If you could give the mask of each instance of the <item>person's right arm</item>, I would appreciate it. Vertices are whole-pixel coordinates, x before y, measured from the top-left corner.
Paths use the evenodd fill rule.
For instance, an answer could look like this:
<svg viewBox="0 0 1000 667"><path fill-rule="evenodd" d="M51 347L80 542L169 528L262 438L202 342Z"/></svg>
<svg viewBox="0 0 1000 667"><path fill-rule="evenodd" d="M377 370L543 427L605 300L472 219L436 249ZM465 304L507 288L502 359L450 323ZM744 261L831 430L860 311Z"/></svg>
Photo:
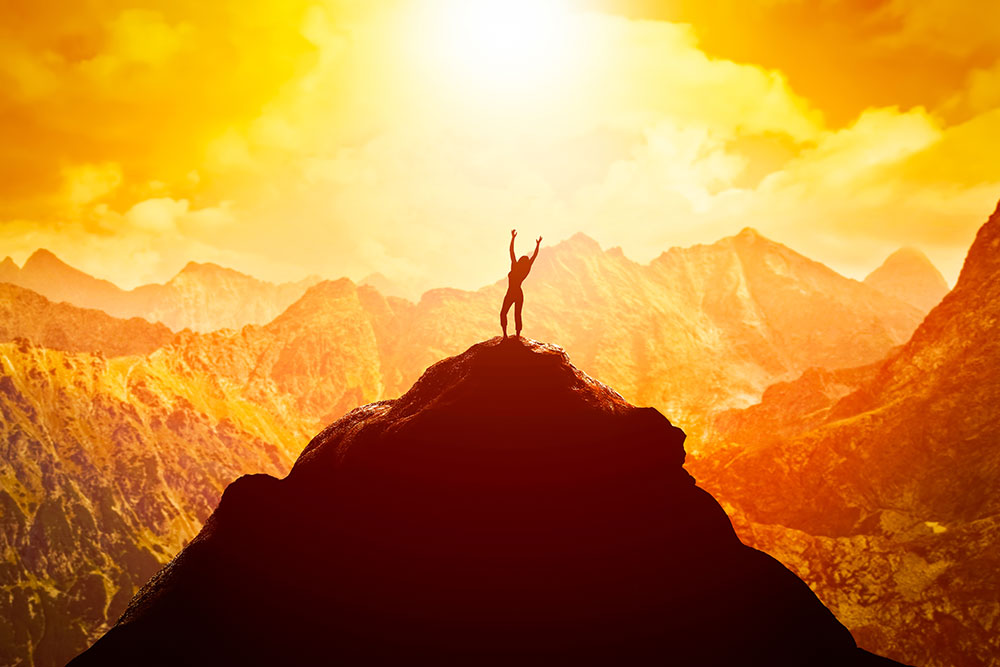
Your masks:
<svg viewBox="0 0 1000 667"><path fill-rule="evenodd" d="M512 268L516 262L516 258L514 248L514 244L515 238L517 234L516 229L511 229L511 238L509 250L510 257Z"/></svg>

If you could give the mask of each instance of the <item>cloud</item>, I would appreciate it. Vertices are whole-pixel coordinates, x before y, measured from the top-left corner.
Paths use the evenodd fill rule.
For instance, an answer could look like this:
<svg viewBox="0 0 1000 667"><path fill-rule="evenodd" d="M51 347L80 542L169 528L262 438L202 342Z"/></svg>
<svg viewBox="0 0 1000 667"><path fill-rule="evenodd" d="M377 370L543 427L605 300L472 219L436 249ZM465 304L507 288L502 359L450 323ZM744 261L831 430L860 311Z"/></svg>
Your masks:
<svg viewBox="0 0 1000 667"><path fill-rule="evenodd" d="M121 165L114 163L106 163L98 165L90 164L76 165L62 169L65 182L66 196L72 206L77 207L90 203L112 192L122 183L123 177Z"/></svg>
<svg viewBox="0 0 1000 667"><path fill-rule="evenodd" d="M1000 138L991 67L971 73L959 105L966 109L962 124L932 106L878 106L836 123L778 69L714 56L699 40L698 26L583 12L568 16L559 75L470 82L468 67L446 68L422 21L436 20L429 2L358 3L196 3L188 0L123 11L108 5L96 16L74 5L53 25L30 9L0 36L0 84L16 125L0 125L0 171L0 241L20 253L31 243L49 245L128 284L132 274L163 280L189 259L220 262L273 279L315 274L360 277L376 271L411 284L476 287L503 276L505 238L511 226L553 242L582 230L645 261L669 246L710 241L749 225L843 271L861 276L899 245L920 244L952 277L973 233L997 199L1000 174L987 149ZM862 27L879 33L895 22L897 37L874 44L839 41L845 60L898 49L940 28L940 39L959 39L951 23L935 28L929 16L948 9L936 1L930 10L896 2ZM111 269L98 259L126 251L147 259ZM800 1L769 5L769 12L798 11ZM955 26L974 20L956 9Z"/></svg>

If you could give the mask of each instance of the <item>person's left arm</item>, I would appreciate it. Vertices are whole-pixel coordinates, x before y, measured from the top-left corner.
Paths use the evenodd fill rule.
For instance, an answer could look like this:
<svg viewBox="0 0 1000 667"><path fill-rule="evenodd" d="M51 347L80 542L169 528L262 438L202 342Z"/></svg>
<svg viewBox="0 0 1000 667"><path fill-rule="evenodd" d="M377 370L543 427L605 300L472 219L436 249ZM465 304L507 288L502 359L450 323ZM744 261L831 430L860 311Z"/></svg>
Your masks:
<svg viewBox="0 0 1000 667"><path fill-rule="evenodd" d="M536 247L533 254L530 259L530 262L533 264L538 254L541 241L542 241L542 237L540 235L536 241Z"/></svg>

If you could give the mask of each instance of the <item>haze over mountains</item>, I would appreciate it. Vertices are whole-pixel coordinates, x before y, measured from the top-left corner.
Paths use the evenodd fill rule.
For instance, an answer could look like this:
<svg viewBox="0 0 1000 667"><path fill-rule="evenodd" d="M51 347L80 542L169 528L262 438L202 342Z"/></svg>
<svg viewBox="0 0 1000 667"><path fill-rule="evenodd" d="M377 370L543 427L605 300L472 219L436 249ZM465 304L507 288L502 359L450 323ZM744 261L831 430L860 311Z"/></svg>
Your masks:
<svg viewBox="0 0 1000 667"><path fill-rule="evenodd" d="M144 304L149 312L186 314L184 303L194 304L191 322L227 321L226 329L173 333L158 325L53 302L13 285L0 286L0 306L4 311L2 356L4 377L0 403L8 445L0 465L8 494L3 547L10 574L3 584L12 606L1 614L0 633L10 638L0 661L40 665L61 664L107 627L156 562L163 563L201 526L227 482L245 472L284 473L309 435L356 406L401 394L433 362L466 349L470 342L495 336L503 282L474 291L433 289L415 303L343 280L314 283L265 324L249 322L265 311L240 304L276 305L280 288L212 265L191 265L169 283L127 292L78 272L44 253L21 268L0 265L2 275L28 281L66 301ZM773 382L792 379L812 366L836 368L876 362L907 340L924 315L920 309L839 274L749 230L713 244L669 251L644 266L581 235L542 251L526 286L525 334L563 344L580 368L612 385L633 403L654 406L689 431L691 448L701 448L715 412L754 403ZM107 536L106 557L81 546L96 531ZM136 293L160 295L143 302Z"/></svg>
<svg viewBox="0 0 1000 667"><path fill-rule="evenodd" d="M100 309L111 315L122 318L141 317L152 322L160 322L175 331L187 328L204 332L225 328L238 328L249 323L267 323L301 296L305 289L319 281L318 277L307 278L301 281L276 285L214 264L190 262L175 276L165 284L148 284L126 291L107 281L95 278L64 263L49 251L42 249L32 254L20 269L8 256L0 265L0 282L12 283L32 290L56 302L64 301L81 307Z"/></svg>
<svg viewBox="0 0 1000 667"><path fill-rule="evenodd" d="M929 310L939 303L949 289L942 275L924 254L913 248L903 248L890 255L881 265L865 278L864 283L890 296L894 297L925 311Z"/></svg>
<svg viewBox="0 0 1000 667"><path fill-rule="evenodd" d="M836 373L811 371L793 383L770 389L759 406L720 417L720 444L693 465L696 472L740 518L740 532L748 542L775 555L802 575L840 618L846 618L859 641L921 665L959 666L996 664L1000 657L1000 610L995 593L1000 589L1000 416L1000 346L996 327L1000 314L1000 206L976 236L956 286L928 316L908 342L879 365Z"/></svg>

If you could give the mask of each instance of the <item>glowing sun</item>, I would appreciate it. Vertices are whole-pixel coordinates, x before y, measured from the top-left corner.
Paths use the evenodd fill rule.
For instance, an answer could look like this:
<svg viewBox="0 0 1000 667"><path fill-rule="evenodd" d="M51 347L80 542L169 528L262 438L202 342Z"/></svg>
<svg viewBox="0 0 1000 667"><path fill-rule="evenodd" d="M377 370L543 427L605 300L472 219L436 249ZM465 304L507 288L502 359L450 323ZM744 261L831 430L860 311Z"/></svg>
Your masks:
<svg viewBox="0 0 1000 667"><path fill-rule="evenodd" d="M534 85L557 76L565 64L569 48L569 26L573 16L562 0L442 0L433 4L433 19L436 29L431 32L433 42L430 46L440 67L446 72L486 87L521 87Z"/></svg>

